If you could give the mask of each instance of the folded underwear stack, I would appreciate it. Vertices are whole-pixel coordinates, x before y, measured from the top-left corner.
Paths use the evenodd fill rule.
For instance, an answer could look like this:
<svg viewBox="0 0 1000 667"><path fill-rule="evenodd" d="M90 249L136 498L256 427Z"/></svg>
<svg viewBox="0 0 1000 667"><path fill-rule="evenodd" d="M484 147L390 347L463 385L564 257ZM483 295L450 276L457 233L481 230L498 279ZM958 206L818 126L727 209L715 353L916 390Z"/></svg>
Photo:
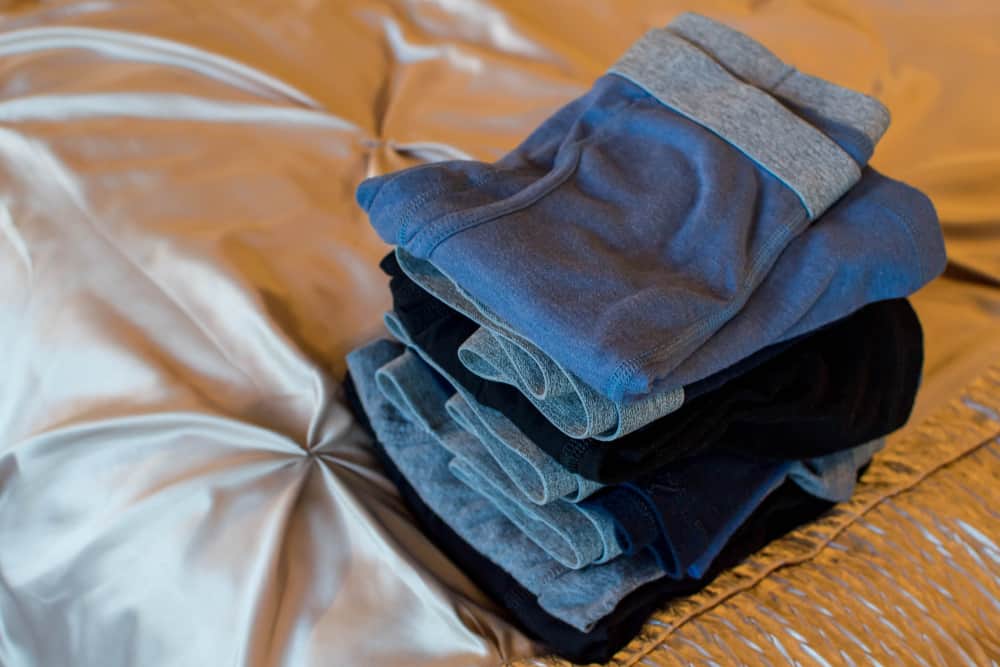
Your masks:
<svg viewBox="0 0 1000 667"><path fill-rule="evenodd" d="M691 593L773 538L851 496L857 477L888 434L906 423L918 388L923 357L921 326L906 298L943 270L945 252L935 212L926 196L865 166L889 122L885 107L869 97L796 71L750 38L705 17L687 13L643 37L585 94L550 117L515 150L495 164L464 161L434 163L366 180L357 194L376 231L396 249L382 261L394 300L385 322L395 341L378 340L349 354L348 398L375 438L385 466L429 534L530 633L564 656L577 661L604 661L634 634L652 611L670 597Z"/></svg>

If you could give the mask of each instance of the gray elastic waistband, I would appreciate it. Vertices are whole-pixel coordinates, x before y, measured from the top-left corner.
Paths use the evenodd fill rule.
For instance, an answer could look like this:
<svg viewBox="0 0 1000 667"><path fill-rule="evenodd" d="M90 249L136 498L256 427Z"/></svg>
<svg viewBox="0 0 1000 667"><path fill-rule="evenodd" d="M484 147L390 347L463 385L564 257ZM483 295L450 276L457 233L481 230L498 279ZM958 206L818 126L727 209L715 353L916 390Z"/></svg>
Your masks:
<svg viewBox="0 0 1000 667"><path fill-rule="evenodd" d="M860 168L850 155L819 130L796 115L766 92L737 78L704 51L666 29L653 29L638 40L610 70L640 86L672 109L712 131L737 148L796 192L812 219L819 216L860 178ZM760 45L753 49L735 43L726 48L730 58L738 57L742 68L749 72L755 59L763 59L757 51L761 50L777 60ZM758 44L747 37L746 43Z"/></svg>
<svg viewBox="0 0 1000 667"><path fill-rule="evenodd" d="M665 29L680 36L708 53L727 69L743 80L785 99L794 104L811 109L829 120L848 126L860 132L875 146L888 128L890 121L889 111L881 102L867 95L801 72L781 60L763 45L750 37L726 25L695 13L684 13L675 18Z"/></svg>

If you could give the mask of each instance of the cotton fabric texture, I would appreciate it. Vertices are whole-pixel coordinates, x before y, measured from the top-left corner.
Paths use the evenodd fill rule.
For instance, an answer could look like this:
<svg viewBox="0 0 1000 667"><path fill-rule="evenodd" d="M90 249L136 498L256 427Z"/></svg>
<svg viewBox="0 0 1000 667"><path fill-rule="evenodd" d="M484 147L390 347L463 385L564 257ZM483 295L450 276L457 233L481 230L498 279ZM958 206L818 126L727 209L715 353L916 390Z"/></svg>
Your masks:
<svg viewBox="0 0 1000 667"><path fill-rule="evenodd" d="M789 242L860 179L860 170L889 119L883 107L869 98L811 78L808 95L766 49L744 39L744 48L717 49L718 62L697 44L702 36L714 45L713 33L681 35L670 28L645 36L588 93L558 112L496 166L469 162L437 163L364 182L357 195L380 235L416 259L429 260L482 307L484 316L513 336L526 336L564 369L613 402L645 402L665 377L740 309ZM621 435L645 417L625 412L617 425L597 419L588 435ZM740 80L725 67L752 73L757 59L783 76L755 81ZM810 124L773 95L788 95L810 112ZM708 239L724 262L702 252ZM669 403L659 402L645 406L659 416ZM823 133L822 122L852 131ZM840 104L852 110L831 121ZM570 298L582 289L588 292L587 300Z"/></svg>
<svg viewBox="0 0 1000 667"><path fill-rule="evenodd" d="M438 371L462 397L462 403L479 417L483 437L502 468L540 503L565 495L576 501L600 487L580 480L614 483L633 480L652 469L714 447L730 431L741 431L737 452L783 458L809 458L868 442L898 429L908 418L918 389L923 359L923 340L919 319L904 298L874 303L820 330L770 347L695 385L694 398L676 411L614 442L571 439L557 429L515 388L478 377L460 364L456 349L477 325L416 286L400 269L391 254L381 264L390 277L394 311L385 318L389 330Z"/></svg>
<svg viewBox="0 0 1000 667"><path fill-rule="evenodd" d="M673 501L692 506L684 512L689 522L679 528L683 534L666 536L647 548L635 547L632 555L577 569L568 568L556 561L486 496L457 478L449 466L455 457L421 421L399 411L377 381L377 374L404 354L403 346L381 339L348 355L349 368L368 419L390 458L429 507L472 546L504 570L537 597L541 607L564 622L584 632L613 610L624 597L646 584L666 576L681 578L693 573L703 574L744 520L791 470L783 462L760 471L751 471L743 493L730 504L713 502L702 515L697 501L677 495ZM827 464L821 462L796 473L813 478L813 485L828 486L833 494L843 493L844 472L849 466L851 483L862 462L839 455L828 472L821 471ZM685 561L670 571L668 559L682 550ZM415 391L412 400L425 401L425 395ZM653 507L644 514L651 518L657 509ZM416 404L411 400L404 410L410 411ZM699 494L710 494L712 489L702 488ZM672 541L664 550L660 545Z"/></svg>
<svg viewBox="0 0 1000 667"><path fill-rule="evenodd" d="M496 464L462 410L454 407L447 383L410 351L405 351L377 371L374 378L383 395L403 417L422 428L453 456L448 466L453 474L487 499L537 545L564 566L576 569L595 563L604 563L626 552L635 554L649 546L668 577L700 576L717 555L729 537L763 499L788 478L816 496L835 501L847 500L853 491L857 470L882 447L879 441L807 461L759 459L723 451L690 458L637 477L632 483L604 490L581 504L560 500L544 505L533 504Z"/></svg>
<svg viewBox="0 0 1000 667"><path fill-rule="evenodd" d="M385 240L399 245L400 262L413 279L484 326L463 348L463 359L477 374L513 384L530 397L555 425L572 437L614 439L674 410L685 400L681 387L704 378L773 343L827 323L872 300L905 296L924 284L943 268L943 246L932 205L918 192L874 174L860 206L845 207L847 215L866 214L865 223L890 234L872 272L838 270L848 278L839 313L812 307L833 284L826 280L839 269L820 263L823 255L847 254L859 237L823 234L802 245L821 256L794 256L784 264L807 260L817 267L786 284L787 274L770 282L781 286L786 305L777 312L758 312L765 296L754 297L777 265L771 262L761 270L742 245L759 243L768 221L741 219L733 211L770 211L740 200L740 189L719 163L724 179L712 186L710 175L672 173L674 162L708 149L697 142L655 150L638 138L650 133L683 143L685 119L618 75L608 75L587 95L556 114L495 167L464 162L437 163L362 183L357 196ZM604 346L626 340L631 353L665 340L677 341L668 377L626 396L608 396L597 379L569 363L585 363L589 355L573 345L595 325ZM807 113L810 121L836 139L824 138L864 164L880 132L832 102L846 96L878 116L868 98L817 83L821 89L841 92L817 96L820 111ZM504 192L522 192L517 179L534 178L556 164L559 150L582 151L594 142L598 156L575 167L574 177L543 197L499 214ZM446 237L431 255L419 253L393 230L421 227L410 219L420 212L431 224L487 206L478 200L494 198L489 218ZM670 322L650 323L647 317L686 317L724 303L725 316L684 345ZM728 218L705 202L685 209L677 182L713 200ZM772 190L790 197L786 187L769 182L764 169L760 189L745 194L753 200ZM635 153L609 162L598 159L604 150L619 151L619 134ZM756 174L754 162L725 142L733 161ZM689 131L712 146L718 137L699 125ZM848 132L842 113L869 130ZM689 34L714 23L684 20ZM630 121L634 108L649 104L649 115ZM781 233L780 250L795 242L797 234ZM793 96L781 99L800 111L809 107ZM484 170L491 192L470 174ZM738 40L754 58L765 52ZM602 347L595 355L604 360L616 358ZM638 173L614 171L620 162ZM726 50L707 36L704 45ZM769 326L756 327L762 314ZM796 88L780 85L782 95ZM661 187L667 175L672 188ZM910 271L893 270L904 263ZM594 174L579 171L590 165Z"/></svg>
<svg viewBox="0 0 1000 667"><path fill-rule="evenodd" d="M651 613L670 599L695 593L709 584L719 572L738 563L744 558L790 530L819 516L833 504L808 494L795 484L788 481L768 497L731 539L713 565L710 573L701 579L679 579L661 578L639 588L619 602L612 611L595 623L589 631L583 632L559 620L542 609L535 597L506 572L477 551L454 532L443 519L431 510L399 471L371 429L352 381L349 375L345 384L346 397L358 419L372 434L373 446L390 478L430 539L463 569L471 579L507 610L527 633L547 645L550 650L575 662L586 663L607 661L638 632Z"/></svg>

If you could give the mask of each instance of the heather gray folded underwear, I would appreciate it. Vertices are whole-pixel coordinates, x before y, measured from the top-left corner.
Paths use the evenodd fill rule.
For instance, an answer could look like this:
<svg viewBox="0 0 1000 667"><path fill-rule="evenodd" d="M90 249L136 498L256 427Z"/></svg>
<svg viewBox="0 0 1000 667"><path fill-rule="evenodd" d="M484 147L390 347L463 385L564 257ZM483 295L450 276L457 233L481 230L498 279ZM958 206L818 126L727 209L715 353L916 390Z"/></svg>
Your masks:
<svg viewBox="0 0 1000 667"><path fill-rule="evenodd" d="M500 467L522 494L533 503L543 505L563 499L576 503L602 488L601 484L568 471L534 443L514 424L500 412L480 404L464 386L453 378L419 347L414 345L409 333L399 318L390 311L384 319L387 328L395 338L418 354L425 362L450 383L459 398L453 399L452 409L457 412L468 412L467 425L479 438L493 462L485 461L483 470L494 464Z"/></svg>
<svg viewBox="0 0 1000 667"><path fill-rule="evenodd" d="M449 468L456 477L487 498L530 539L561 564L574 570L595 563L607 562L623 552L615 533L615 521L606 514L561 499L542 506L531 502L484 448L472 425L478 418L461 397L439 383L430 368L411 351L407 350L376 371L376 382L383 394L406 420L418 425L452 455Z"/></svg>
<svg viewBox="0 0 1000 667"><path fill-rule="evenodd" d="M419 425L455 457L448 466L457 477L489 499L533 541L566 567L577 569L593 563L603 563L622 554L624 546L615 530L614 518L591 504L580 505L562 500L543 505L533 503L486 449L478 435L483 432L476 413L463 398L435 377L434 371L413 352L408 350L378 370L376 380L383 393L406 419ZM810 494L833 501L847 500L853 491L856 470L882 446L880 440L862 446L813 460L790 463L786 474Z"/></svg>
<svg viewBox="0 0 1000 667"><path fill-rule="evenodd" d="M584 632L613 610L620 600L639 587L662 576L664 571L650 552L631 558L617 558L607 563L574 570L561 565L533 542L487 498L454 476L449 466L453 456L422 428L404 418L381 391L375 379L376 371L402 354L403 347L387 340L379 340L349 354L347 362L360 399L373 428L386 453L425 503L467 543L509 574L524 588L537 597L539 604L547 613Z"/></svg>

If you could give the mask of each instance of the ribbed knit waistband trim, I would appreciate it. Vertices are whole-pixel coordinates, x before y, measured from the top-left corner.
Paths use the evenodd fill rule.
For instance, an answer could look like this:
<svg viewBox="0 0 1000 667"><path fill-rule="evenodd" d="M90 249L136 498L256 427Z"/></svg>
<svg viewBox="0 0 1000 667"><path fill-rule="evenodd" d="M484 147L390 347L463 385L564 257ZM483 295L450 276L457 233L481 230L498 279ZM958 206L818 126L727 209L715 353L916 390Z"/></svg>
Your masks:
<svg viewBox="0 0 1000 667"><path fill-rule="evenodd" d="M710 19L693 14L683 14L666 28L650 30L634 44L609 71L631 81L677 112L715 133L783 182L799 196L811 219L817 218L860 178L860 166L836 142L777 100L770 91L795 104L858 131L875 143L888 125L888 111L872 98L796 71L751 38Z"/></svg>

